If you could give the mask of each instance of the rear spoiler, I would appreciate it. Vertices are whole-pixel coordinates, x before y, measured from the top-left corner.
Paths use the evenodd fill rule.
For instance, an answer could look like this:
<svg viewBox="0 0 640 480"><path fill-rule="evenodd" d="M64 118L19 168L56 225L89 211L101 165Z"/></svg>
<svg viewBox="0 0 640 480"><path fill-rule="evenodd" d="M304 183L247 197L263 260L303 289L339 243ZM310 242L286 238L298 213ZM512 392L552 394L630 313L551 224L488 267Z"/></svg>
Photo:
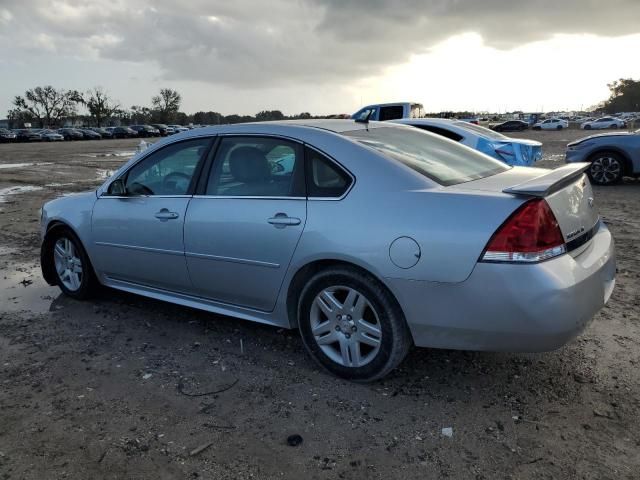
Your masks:
<svg viewBox="0 0 640 480"><path fill-rule="evenodd" d="M504 189L502 192L519 195L525 195L539 197L545 197L563 188L577 180L590 165L590 163L571 163L563 166L537 177L520 184Z"/></svg>

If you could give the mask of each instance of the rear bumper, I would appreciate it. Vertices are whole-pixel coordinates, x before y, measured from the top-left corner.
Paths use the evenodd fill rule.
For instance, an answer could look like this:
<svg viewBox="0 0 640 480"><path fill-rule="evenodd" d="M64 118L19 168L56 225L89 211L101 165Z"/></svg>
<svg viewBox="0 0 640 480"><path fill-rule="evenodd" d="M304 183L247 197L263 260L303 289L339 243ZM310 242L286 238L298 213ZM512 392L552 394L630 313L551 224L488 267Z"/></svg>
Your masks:
<svg viewBox="0 0 640 480"><path fill-rule="evenodd" d="M602 225L587 248L574 258L569 253L542 263L530 265L478 263L468 280L458 283L440 283L393 279L387 279L388 284L400 302L406 317L416 345L424 347L472 350L525 352L551 351L560 347L579 334L609 299L614 288L616 267L613 239L606 225Z"/></svg>

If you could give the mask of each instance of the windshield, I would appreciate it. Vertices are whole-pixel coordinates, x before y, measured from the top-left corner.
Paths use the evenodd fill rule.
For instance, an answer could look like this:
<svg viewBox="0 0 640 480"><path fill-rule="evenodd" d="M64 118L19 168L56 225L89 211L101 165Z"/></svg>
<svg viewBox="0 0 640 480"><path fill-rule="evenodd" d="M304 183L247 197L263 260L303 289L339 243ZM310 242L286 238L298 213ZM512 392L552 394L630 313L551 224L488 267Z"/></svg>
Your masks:
<svg viewBox="0 0 640 480"><path fill-rule="evenodd" d="M454 125L464 128L477 134L491 139L498 140L503 140L510 138L500 133L481 126L462 121L455 121Z"/></svg>
<svg viewBox="0 0 640 480"><path fill-rule="evenodd" d="M347 132L344 135L378 151L388 157L396 160L442 185L448 186L486 177L508 170L510 167L485 155L433 134L418 129L408 128L390 128L384 127L367 130L358 130Z"/></svg>

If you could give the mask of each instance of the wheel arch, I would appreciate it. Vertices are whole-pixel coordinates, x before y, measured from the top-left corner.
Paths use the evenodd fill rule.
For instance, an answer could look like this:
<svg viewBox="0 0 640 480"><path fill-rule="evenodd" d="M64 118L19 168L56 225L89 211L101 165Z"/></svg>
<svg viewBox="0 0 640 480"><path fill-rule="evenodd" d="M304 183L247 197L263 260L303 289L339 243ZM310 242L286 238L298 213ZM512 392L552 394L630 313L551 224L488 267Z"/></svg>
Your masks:
<svg viewBox="0 0 640 480"><path fill-rule="evenodd" d="M93 271L93 266L89 254L80 237L73 227L69 224L60 220L53 220L47 225L41 246L40 258L42 274L46 282L50 285L56 285L56 275L53 260L49 246L55 233L61 230L69 230L77 239L89 259L90 267Z"/></svg>
<svg viewBox="0 0 640 480"><path fill-rule="evenodd" d="M287 289L286 300L286 308L289 324L293 328L298 328L298 307L300 295L304 287L310 278L316 273L321 270L333 267L347 267L358 271L375 279L389 294L392 299L396 304L406 321L405 315L401 305L396 296L386 283L369 269L355 263L345 260L331 258L327 259L320 259L311 261L300 267L292 277Z"/></svg>

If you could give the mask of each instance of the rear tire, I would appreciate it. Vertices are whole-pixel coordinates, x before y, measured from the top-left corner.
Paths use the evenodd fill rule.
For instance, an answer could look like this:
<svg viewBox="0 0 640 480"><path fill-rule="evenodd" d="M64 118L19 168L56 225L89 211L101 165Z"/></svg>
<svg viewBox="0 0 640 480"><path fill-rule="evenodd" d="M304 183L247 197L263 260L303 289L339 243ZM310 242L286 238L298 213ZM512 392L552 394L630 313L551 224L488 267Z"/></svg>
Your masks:
<svg viewBox="0 0 640 480"><path fill-rule="evenodd" d="M592 129L591 125L587 125L585 126L584 127L585 130L590 130Z"/></svg>
<svg viewBox="0 0 640 480"><path fill-rule="evenodd" d="M602 185L602 186L613 185L620 182L622 180L624 172L624 159L619 155L612 152L602 152L594 155L591 159L591 165L587 172L593 184Z"/></svg>
<svg viewBox="0 0 640 480"><path fill-rule="evenodd" d="M412 344L412 339L403 314L394 297L377 279L354 268L338 266L317 272L307 283L300 296L298 307L299 328L303 342L307 350L319 365L336 376L358 382L371 382L383 377L400 364L407 354Z"/></svg>

